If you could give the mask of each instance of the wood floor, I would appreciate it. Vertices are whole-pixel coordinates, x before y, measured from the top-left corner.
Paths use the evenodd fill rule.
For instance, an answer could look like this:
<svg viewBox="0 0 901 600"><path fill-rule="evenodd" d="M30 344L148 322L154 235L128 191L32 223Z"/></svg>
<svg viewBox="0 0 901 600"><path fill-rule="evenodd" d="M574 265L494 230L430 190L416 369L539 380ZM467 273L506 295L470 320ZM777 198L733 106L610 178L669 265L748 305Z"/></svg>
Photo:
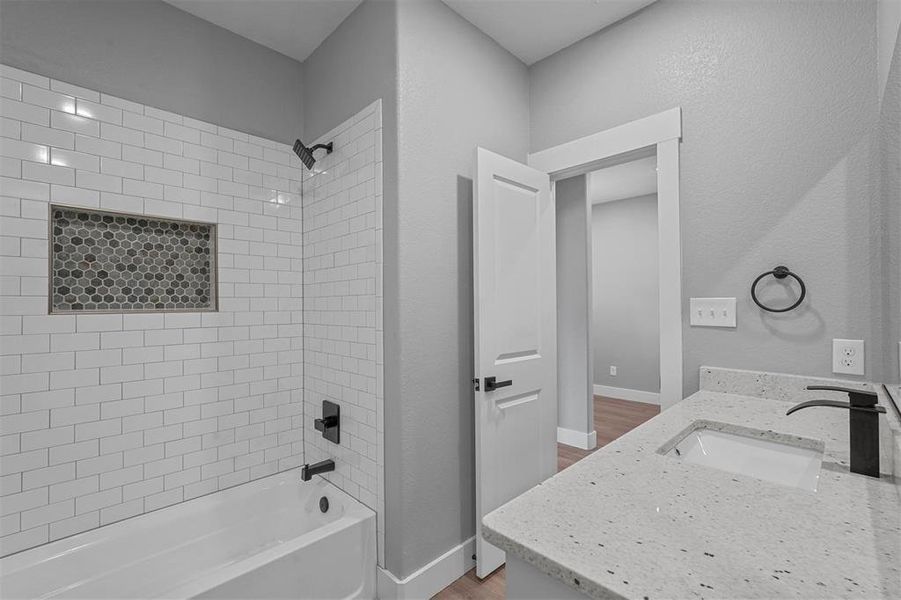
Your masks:
<svg viewBox="0 0 901 600"><path fill-rule="evenodd" d="M594 396L594 421L597 434L597 447L599 448L616 439L659 413L659 406L655 405L598 396ZM439 593L434 598L440 600L503 600L505 596L505 577L503 566L481 582L476 576L474 568ZM568 446L558 444L558 473L593 452L595 450L582 450Z"/></svg>

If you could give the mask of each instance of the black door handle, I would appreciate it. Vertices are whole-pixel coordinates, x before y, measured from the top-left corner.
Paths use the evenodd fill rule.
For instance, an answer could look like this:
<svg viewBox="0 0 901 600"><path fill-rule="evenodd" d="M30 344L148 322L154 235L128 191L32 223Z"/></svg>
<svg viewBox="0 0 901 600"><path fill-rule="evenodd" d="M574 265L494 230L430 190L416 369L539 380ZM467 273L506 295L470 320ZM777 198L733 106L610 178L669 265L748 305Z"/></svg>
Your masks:
<svg viewBox="0 0 901 600"><path fill-rule="evenodd" d="M501 382L496 381L496 377L492 376L492 377L485 377L484 388L486 392L494 391L499 388L511 386L513 382L512 380L500 381Z"/></svg>

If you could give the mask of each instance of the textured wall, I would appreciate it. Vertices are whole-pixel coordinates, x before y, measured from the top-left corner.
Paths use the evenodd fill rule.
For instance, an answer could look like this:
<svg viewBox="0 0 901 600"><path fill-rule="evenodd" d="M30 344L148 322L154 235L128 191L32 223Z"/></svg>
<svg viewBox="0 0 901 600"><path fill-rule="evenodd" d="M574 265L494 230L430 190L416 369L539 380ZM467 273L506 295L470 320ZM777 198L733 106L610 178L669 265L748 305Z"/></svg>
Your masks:
<svg viewBox="0 0 901 600"><path fill-rule="evenodd" d="M691 328L684 322L685 392L697 389L700 364L829 376L832 337L868 338L868 375L878 374L875 340L871 339L872 255L870 225L872 164L870 138L876 118L875 2L718 2L661 0L627 19L540 62L531 68L531 147L538 150L676 106L682 106L681 183L684 296L734 296L738 298L738 329L730 330ZM802 309L783 315L764 314L751 303L748 288L755 275L784 263L804 277L810 292ZM778 302L783 292L773 285L764 295Z"/></svg>
<svg viewBox="0 0 901 600"><path fill-rule="evenodd" d="M437 0L419 2L365 1L304 63L304 113L310 137L317 137L378 98L383 99L385 399L385 567L401 579L474 534L472 374L471 177L473 149L477 144L524 161L527 149L528 115L528 87L526 67ZM399 150L404 150L404 190L399 191Z"/></svg>
<svg viewBox="0 0 901 600"><path fill-rule="evenodd" d="M524 65L438 0L419 2L400 2L398 10L398 84L399 186L398 227L399 345L393 348L386 339L386 356L397 350L398 378L386 373L387 553L387 563L392 573L403 578L475 533L474 499L473 362L471 198L474 148L480 146L524 162L528 146L528 74ZM388 281L388 214L386 209L386 286ZM386 333L388 329L388 291L386 287ZM392 402L398 403L398 411L392 411Z"/></svg>
<svg viewBox="0 0 901 600"><path fill-rule="evenodd" d="M2 65L0 217L0 395L0 483L2 499L0 554L10 553L298 466L303 459L302 330L300 163L287 146ZM218 223L219 311L202 313L47 315L48 202Z"/></svg>
<svg viewBox="0 0 901 600"><path fill-rule="evenodd" d="M304 119L311 124L305 131L311 139L318 137L355 115L377 99L382 99L385 117L389 117L393 133L396 116L397 43L396 2L392 0L364 1L304 62Z"/></svg>
<svg viewBox="0 0 901 600"><path fill-rule="evenodd" d="M304 63L304 98L305 120L311 124L307 129L311 140L340 125L377 100L381 100L381 186L383 191L382 216L383 231L381 251L384 258L381 286L385 297L381 310L384 321L384 358L385 422L390 413L400 411L398 394L388 394L389 381L400 379L397 361L400 343L397 319L400 308L397 287L397 207L397 2L393 0L369 0L363 2L320 46ZM383 511L379 513L379 531L391 531L392 523L386 523L387 516ZM385 567L387 547L379 541L379 564ZM385 437L397 435L397 430L386 425ZM396 453L393 458L385 457L386 463L400 460ZM386 489L381 500L392 502ZM386 467L383 471L386 482L390 475ZM400 464L395 462L394 474L400 470ZM400 427L399 419L393 421Z"/></svg>
<svg viewBox="0 0 901 600"><path fill-rule="evenodd" d="M4 63L131 100L289 144L303 133L302 112L301 63L158 0L41 0L4 0L0 5L0 54Z"/></svg>
<svg viewBox="0 0 901 600"><path fill-rule="evenodd" d="M590 300L591 296L590 211L588 200L588 176L582 175L557 181L555 185L557 306L557 379L558 427L588 434L594 431L591 350L592 330Z"/></svg>
<svg viewBox="0 0 901 600"><path fill-rule="evenodd" d="M887 74L877 130L878 134L877 147L880 191L878 208L873 216L883 241L879 276L881 282L883 318L881 332L882 337L884 381L901 382L901 373L899 369L899 357L901 338L901 37L896 33L893 59Z"/></svg>
<svg viewBox="0 0 901 600"><path fill-rule="evenodd" d="M592 210L592 252L593 314L594 384L653 392L660 391L657 200L656 194L595 205ZM617 376L611 376L608 369L612 365L617 366Z"/></svg>
<svg viewBox="0 0 901 600"><path fill-rule="evenodd" d="M877 89L880 99L884 94L895 52L895 47L901 25L901 0L877 0L877 30L878 52L877 60L878 70L878 85Z"/></svg>
<svg viewBox="0 0 901 600"><path fill-rule="evenodd" d="M336 471L325 477L378 513L379 562L383 565L384 505L384 414L382 333L382 167L381 153L382 141L381 103L377 101L317 140L334 143L334 151L329 156L317 151L318 162L304 177L304 387L308 430L304 436L306 461L310 463L332 457L336 462ZM313 428L313 419L321 416L323 399L337 402L341 407L341 442L338 448Z"/></svg>

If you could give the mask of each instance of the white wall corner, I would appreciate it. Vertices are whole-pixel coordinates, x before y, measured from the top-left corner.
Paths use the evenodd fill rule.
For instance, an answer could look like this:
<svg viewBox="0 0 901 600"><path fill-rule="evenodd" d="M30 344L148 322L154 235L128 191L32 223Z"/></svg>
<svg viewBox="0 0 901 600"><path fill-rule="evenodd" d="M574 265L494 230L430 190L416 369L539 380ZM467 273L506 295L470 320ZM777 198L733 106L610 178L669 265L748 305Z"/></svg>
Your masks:
<svg viewBox="0 0 901 600"><path fill-rule="evenodd" d="M660 405L660 393L645 391L594 384L594 394L611 398Z"/></svg>
<svg viewBox="0 0 901 600"><path fill-rule="evenodd" d="M379 566L377 576L377 592L379 600L423 600L431 598L475 566L473 558L475 551L475 537L471 537L448 551L405 578L399 579L389 571Z"/></svg>
<svg viewBox="0 0 901 600"><path fill-rule="evenodd" d="M557 442L566 445L586 450L591 450L596 448L597 444L597 434L594 430L589 433L558 427L557 430Z"/></svg>

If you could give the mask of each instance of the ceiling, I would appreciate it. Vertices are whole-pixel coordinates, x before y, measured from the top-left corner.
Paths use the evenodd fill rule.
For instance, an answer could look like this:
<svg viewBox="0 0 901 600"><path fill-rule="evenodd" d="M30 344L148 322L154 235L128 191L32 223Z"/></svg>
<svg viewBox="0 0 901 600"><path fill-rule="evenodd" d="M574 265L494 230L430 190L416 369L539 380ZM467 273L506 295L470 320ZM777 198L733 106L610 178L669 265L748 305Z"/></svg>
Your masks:
<svg viewBox="0 0 901 600"><path fill-rule="evenodd" d="M442 0L448 6L524 62L530 65L651 4L655 0ZM303 62L363 0L165 0L169 4L295 59Z"/></svg>
<svg viewBox="0 0 901 600"><path fill-rule="evenodd" d="M305 60L337 27L360 4L360 0L164 0L176 7L299 61Z"/></svg>
<svg viewBox="0 0 901 600"><path fill-rule="evenodd" d="M591 172L588 176L588 195L592 205L657 193L657 184L656 156L650 156Z"/></svg>
<svg viewBox="0 0 901 600"><path fill-rule="evenodd" d="M442 0L447 5L528 65L532 64L651 4L655 0Z"/></svg>

